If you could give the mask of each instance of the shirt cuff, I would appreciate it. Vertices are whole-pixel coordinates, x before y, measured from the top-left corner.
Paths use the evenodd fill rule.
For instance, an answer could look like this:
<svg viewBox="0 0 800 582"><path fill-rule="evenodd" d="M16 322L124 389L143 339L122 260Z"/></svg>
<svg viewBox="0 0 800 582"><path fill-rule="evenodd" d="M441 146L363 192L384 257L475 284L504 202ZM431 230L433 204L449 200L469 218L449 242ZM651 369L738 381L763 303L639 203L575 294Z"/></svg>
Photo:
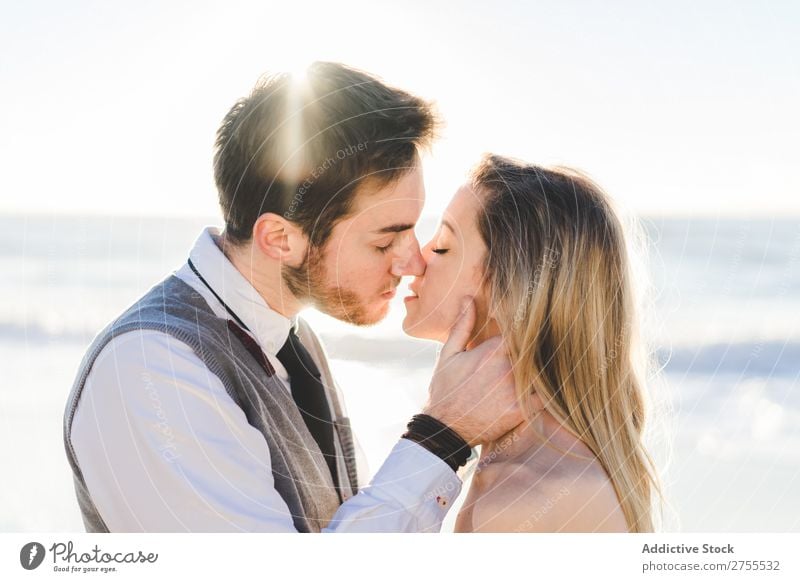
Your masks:
<svg viewBox="0 0 800 582"><path fill-rule="evenodd" d="M386 460L372 480L371 485L389 493L406 507L411 508L422 518L421 530L441 527L441 523L454 501L461 491L462 482L455 472L440 458L417 443L403 438L393 448Z"/></svg>

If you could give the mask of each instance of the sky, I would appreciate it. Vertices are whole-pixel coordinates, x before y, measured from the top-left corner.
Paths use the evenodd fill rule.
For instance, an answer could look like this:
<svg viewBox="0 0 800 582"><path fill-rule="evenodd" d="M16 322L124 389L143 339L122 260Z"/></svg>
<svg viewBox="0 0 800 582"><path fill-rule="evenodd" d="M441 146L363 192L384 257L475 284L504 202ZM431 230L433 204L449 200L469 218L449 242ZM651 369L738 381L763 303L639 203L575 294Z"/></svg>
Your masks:
<svg viewBox="0 0 800 582"><path fill-rule="evenodd" d="M0 212L216 215L218 210L211 168L214 134L227 109L266 71L296 69L313 60L336 60L355 66L437 102L446 122L445 134L425 161L428 215L440 212L481 153L491 151L539 163L575 166L590 174L626 210L639 214L800 216L800 178L797 173L800 132L800 3L796 2L527 2L394 3L308 2L75 2L2 2L0 10L0 155L3 183Z"/></svg>

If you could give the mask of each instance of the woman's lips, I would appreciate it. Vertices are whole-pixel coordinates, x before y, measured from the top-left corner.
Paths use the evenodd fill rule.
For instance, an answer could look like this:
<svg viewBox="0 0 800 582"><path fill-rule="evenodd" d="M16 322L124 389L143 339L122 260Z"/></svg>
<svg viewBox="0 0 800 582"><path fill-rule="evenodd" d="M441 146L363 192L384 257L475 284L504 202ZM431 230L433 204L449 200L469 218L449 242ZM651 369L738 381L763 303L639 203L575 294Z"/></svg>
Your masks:
<svg viewBox="0 0 800 582"><path fill-rule="evenodd" d="M412 290L413 295L410 295L404 298L404 302L407 303L414 300L418 299L419 298Z"/></svg>

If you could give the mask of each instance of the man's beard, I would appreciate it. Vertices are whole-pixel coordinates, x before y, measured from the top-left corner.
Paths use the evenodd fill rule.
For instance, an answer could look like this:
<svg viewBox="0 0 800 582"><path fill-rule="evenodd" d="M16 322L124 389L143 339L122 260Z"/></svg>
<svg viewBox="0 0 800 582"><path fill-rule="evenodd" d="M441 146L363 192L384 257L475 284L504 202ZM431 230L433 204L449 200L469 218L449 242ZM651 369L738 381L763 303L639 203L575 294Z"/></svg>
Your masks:
<svg viewBox="0 0 800 582"><path fill-rule="evenodd" d="M372 325L382 319L384 314L371 315L363 303L354 291L337 286L326 286L327 273L324 264L322 248L315 246L311 246L303 264L298 267L293 267L283 264L282 269L282 276L290 292L302 303L309 303L322 312L339 320L361 326Z"/></svg>

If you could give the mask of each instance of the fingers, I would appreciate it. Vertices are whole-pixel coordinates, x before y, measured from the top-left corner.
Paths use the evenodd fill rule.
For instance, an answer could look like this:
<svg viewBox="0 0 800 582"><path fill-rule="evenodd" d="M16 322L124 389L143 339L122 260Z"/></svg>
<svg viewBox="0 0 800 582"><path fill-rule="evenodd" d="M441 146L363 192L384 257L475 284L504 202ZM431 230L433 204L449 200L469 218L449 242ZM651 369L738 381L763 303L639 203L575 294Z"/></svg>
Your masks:
<svg viewBox="0 0 800 582"><path fill-rule="evenodd" d="M464 350L471 336L475 324L476 314L473 298L468 297L463 301L461 314L452 327L447 341L440 352L440 358L446 359Z"/></svg>

